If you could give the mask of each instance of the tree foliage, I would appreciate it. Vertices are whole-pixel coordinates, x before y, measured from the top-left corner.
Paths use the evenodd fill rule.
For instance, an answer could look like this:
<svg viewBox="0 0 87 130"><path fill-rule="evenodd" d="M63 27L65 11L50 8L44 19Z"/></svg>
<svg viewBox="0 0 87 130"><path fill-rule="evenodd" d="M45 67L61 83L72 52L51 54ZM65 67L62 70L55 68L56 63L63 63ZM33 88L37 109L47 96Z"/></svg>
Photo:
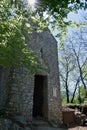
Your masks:
<svg viewBox="0 0 87 130"><path fill-rule="evenodd" d="M49 13L51 17L51 26L52 24L51 28L52 26L55 30L55 26L58 31L58 34L55 36L59 37L59 38L62 44L63 43L64 43L66 38L67 32L68 31L67 27L70 26L71 22L71 21L66 20L67 17L70 12L75 11L79 11L77 10L82 9L86 10L87 8L87 0L82 1L84 0L42 0L42 6L41 5L42 9L42 10L46 11L48 15ZM41 0L37 0L40 1L41 1Z"/></svg>
<svg viewBox="0 0 87 130"><path fill-rule="evenodd" d="M1 1L0 2L0 66L6 68L17 67L21 65L25 66L27 68L32 72L35 72L41 69L40 64L38 62L37 57L33 54L34 53L30 50L25 49L27 48L25 42L25 34L23 33L24 31L31 32L32 28L33 27L29 24L28 17L29 14L23 9L24 10L20 9L20 10L13 5L8 2L5 0Z"/></svg>
<svg viewBox="0 0 87 130"><path fill-rule="evenodd" d="M81 9L82 8L86 9L87 5L87 0L82 1L84 0L53 0L55 1L50 0L46 1L48 0L41 0L43 1L39 0L38 0L38 4L39 2L42 6L44 10L48 10L49 11L53 14L57 13L62 15L61 16L61 17L65 17L67 13L73 10Z"/></svg>
<svg viewBox="0 0 87 130"><path fill-rule="evenodd" d="M29 31L30 32L33 30L39 32L45 28L45 30L47 26L50 22L53 28L56 26L60 33L58 36L66 35L66 26L69 25L69 22L66 22L64 19L70 11L75 10L81 8L86 8L87 4L86 0L85 1L73 0L53 0L55 1L49 0L37 0L36 8L35 12L30 13L32 12L29 10L25 9L24 5L21 0L4 0L0 1L0 66L2 66L5 68L17 67L20 65L22 65L26 67L33 72L41 68L38 62L37 57L33 54L31 50L27 50L26 47L27 49L25 42L25 36L23 32L25 31ZM32 24L33 22L33 26L31 26L31 24L29 24L28 18ZM44 11L46 14L45 18L44 16ZM63 30L61 34L61 30L61 29Z"/></svg>

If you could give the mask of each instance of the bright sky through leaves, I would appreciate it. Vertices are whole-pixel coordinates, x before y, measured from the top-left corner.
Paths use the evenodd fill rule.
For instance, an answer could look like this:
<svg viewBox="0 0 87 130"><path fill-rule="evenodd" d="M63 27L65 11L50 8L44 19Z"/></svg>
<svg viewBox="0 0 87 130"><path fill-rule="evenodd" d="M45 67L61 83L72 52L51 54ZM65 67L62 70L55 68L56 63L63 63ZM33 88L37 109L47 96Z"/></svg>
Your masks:
<svg viewBox="0 0 87 130"><path fill-rule="evenodd" d="M35 7L36 0L27 0L29 5L33 8Z"/></svg>

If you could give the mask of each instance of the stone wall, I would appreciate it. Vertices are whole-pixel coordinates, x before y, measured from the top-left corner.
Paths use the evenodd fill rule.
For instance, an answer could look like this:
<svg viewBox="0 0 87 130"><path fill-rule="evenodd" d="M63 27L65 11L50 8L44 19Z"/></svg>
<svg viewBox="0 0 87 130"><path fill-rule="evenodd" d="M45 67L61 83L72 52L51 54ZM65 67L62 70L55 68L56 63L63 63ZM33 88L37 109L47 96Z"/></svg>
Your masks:
<svg viewBox="0 0 87 130"><path fill-rule="evenodd" d="M46 104L46 109L44 105L44 108L43 108L46 114L44 114L44 118L45 117L49 120L57 120L61 121L62 120L61 97L60 92L59 75L58 60L57 43L53 36L48 32L44 32L39 34L38 33L34 33L31 35L27 35L26 41L28 49L31 49L37 55L39 60L43 67L47 68L47 71L43 70L42 71L39 75L46 76L47 78L47 85L45 89L44 90L44 104ZM27 122L28 122L32 121L33 103L34 86L35 80L35 75L30 74L28 70L21 66L19 69L14 69L14 71L12 75L12 80L11 84L10 97L8 104L8 110L11 111L15 112L15 113L23 116ZM3 86L3 89L7 87L8 73L6 76L1 75L1 82L3 78L3 83L1 83L0 90ZM8 97L4 96L5 95L6 95L6 91L5 89L5 94L2 90L2 101L0 101L0 107L2 103L3 105L3 99ZM4 82L5 80L5 84L4 86Z"/></svg>
<svg viewBox="0 0 87 130"><path fill-rule="evenodd" d="M32 109L33 101L32 103L33 97L33 88L34 86L33 75L30 75L27 69L26 69L22 67L18 69L16 69L14 70L13 79L13 81L11 93L11 98L9 104L9 109L11 109L11 107L13 111L13 108L14 108L17 114L22 115L25 117L23 118L27 118L25 119L30 121L32 118Z"/></svg>
<svg viewBox="0 0 87 130"><path fill-rule="evenodd" d="M21 118L20 121L20 122L17 120L8 119L4 118L0 118L0 130L32 130L31 126L26 126L22 120Z"/></svg>
<svg viewBox="0 0 87 130"><path fill-rule="evenodd" d="M29 46L29 48L33 49L34 51L34 53L36 53L41 61L42 61L43 66L47 67L48 68L48 72L42 72L43 75L47 75L48 81L48 95L47 93L48 99L48 120L62 120L61 103L60 87L59 76L58 58L57 43L53 36L48 32L44 32L40 34L34 33L35 34L31 35L31 37L30 41L27 41L27 42ZM42 49L42 53L41 55L41 51Z"/></svg>
<svg viewBox="0 0 87 130"><path fill-rule="evenodd" d="M0 68L0 111L4 110L6 106L8 98L9 92L10 92L10 88L9 83L11 83L10 74L10 70L5 70L7 69Z"/></svg>

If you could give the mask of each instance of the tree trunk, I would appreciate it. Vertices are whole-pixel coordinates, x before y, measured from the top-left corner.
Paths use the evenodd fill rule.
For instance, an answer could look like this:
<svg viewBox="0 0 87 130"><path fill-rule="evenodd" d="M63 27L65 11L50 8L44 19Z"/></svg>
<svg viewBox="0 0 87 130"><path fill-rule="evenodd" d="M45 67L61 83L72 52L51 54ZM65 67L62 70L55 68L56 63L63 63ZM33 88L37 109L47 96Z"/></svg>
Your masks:
<svg viewBox="0 0 87 130"><path fill-rule="evenodd" d="M84 89L86 89L86 85L84 81L83 76L82 70L79 62L79 58L77 56L77 61L79 69L80 75L81 80L84 87Z"/></svg>
<svg viewBox="0 0 87 130"><path fill-rule="evenodd" d="M71 101L71 103L73 103L75 95L77 88L78 84L80 80L80 77L78 77L75 87L73 94Z"/></svg>
<svg viewBox="0 0 87 130"><path fill-rule="evenodd" d="M67 81L66 82L66 93L67 99L67 103L69 103L69 91Z"/></svg>

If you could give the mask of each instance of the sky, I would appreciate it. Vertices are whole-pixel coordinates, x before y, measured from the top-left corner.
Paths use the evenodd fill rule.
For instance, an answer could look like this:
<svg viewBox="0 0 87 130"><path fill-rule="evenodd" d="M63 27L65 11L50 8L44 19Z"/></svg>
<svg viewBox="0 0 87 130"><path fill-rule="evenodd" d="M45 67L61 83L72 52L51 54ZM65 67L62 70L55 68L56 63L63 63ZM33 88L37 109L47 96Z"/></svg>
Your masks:
<svg viewBox="0 0 87 130"><path fill-rule="evenodd" d="M81 19L81 14L80 16L81 11L80 11L77 13L72 12L68 14L68 20L71 20L73 22L79 22Z"/></svg>
<svg viewBox="0 0 87 130"><path fill-rule="evenodd" d="M81 23L85 23L86 22L87 24L87 20L83 20L85 19L83 18L85 14L87 14L87 10L84 11L84 10L79 9L78 12L70 12L65 20L68 21L72 21L72 23L78 23L76 24ZM56 40L58 41L58 47L60 43L60 42L58 38L56 37L55 37L58 33L58 29L57 31L56 28L54 32L52 32ZM71 34L72 30L76 28L69 27L68 30L69 34ZM86 15L86 16L87 16L87 15Z"/></svg>

